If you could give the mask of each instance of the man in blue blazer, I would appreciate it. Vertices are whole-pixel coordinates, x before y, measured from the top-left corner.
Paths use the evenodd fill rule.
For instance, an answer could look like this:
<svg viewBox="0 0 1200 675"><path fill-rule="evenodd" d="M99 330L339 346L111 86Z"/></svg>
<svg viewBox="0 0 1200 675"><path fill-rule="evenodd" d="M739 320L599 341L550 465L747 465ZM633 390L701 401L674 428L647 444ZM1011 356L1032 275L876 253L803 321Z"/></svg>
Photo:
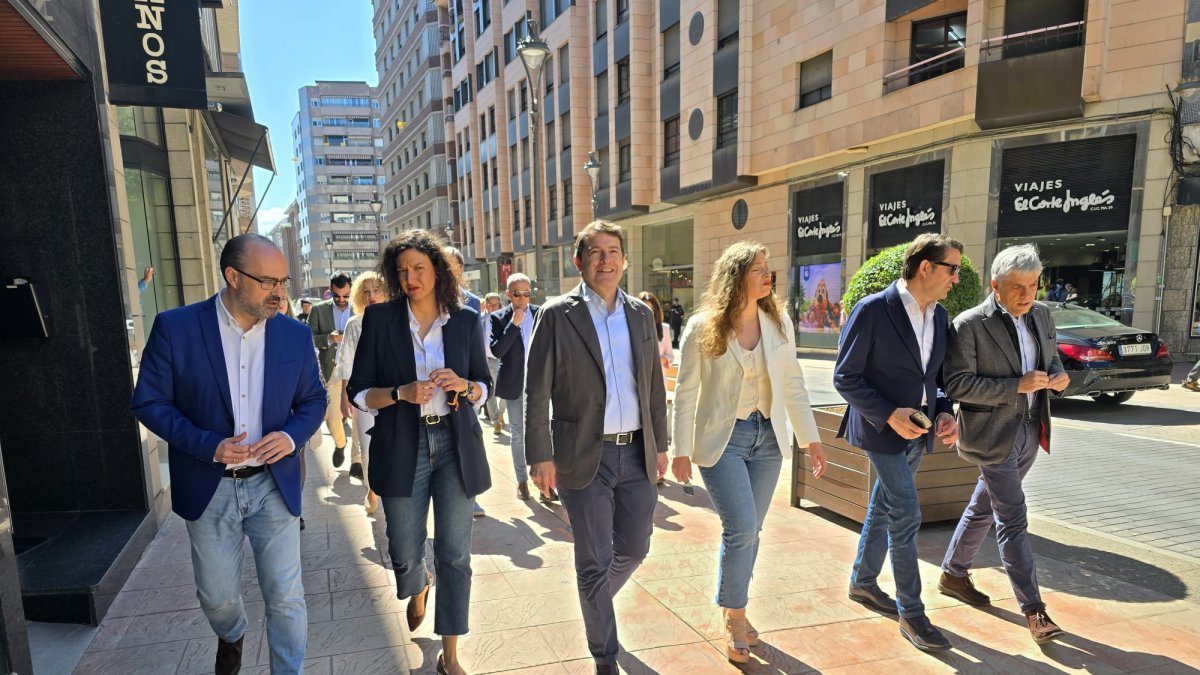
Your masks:
<svg viewBox="0 0 1200 675"><path fill-rule="evenodd" d="M187 521L198 599L218 639L215 673L238 673L247 621L242 599L243 537L249 537L265 603L271 673L300 673L306 649L307 620L300 566L301 450L325 417L326 393L321 381L310 329L293 319L277 315L288 280L286 257L268 238L250 234L231 238L222 251L220 265L227 287L208 300L158 314L144 350L131 408L141 423L168 443L173 510Z"/></svg>
<svg viewBox="0 0 1200 675"><path fill-rule="evenodd" d="M940 389L941 369L947 346L948 314L940 304L957 281L963 245L943 235L925 234L918 236L905 250L902 279L856 303L841 337L833 384L849 405L838 435L866 451L877 476L871 495L851 576L849 598L883 612L899 615L900 633L918 648L927 651L949 649L950 643L925 617L918 566L917 536L921 519L915 480L922 454L935 450L935 435L945 445L954 445L958 435L951 402ZM889 547L897 590L894 602L876 583Z"/></svg>
<svg viewBox="0 0 1200 675"><path fill-rule="evenodd" d="M491 315L489 330L491 351L499 361L494 394L504 402L509 420L514 473L518 482L518 499L530 500L525 451L524 416L524 385L527 353L536 316L540 308L531 303L531 280L525 274L515 273L508 277L506 294L510 302L509 306ZM552 489L550 494L542 493L543 502L558 497ZM539 368L544 364L534 364Z"/></svg>

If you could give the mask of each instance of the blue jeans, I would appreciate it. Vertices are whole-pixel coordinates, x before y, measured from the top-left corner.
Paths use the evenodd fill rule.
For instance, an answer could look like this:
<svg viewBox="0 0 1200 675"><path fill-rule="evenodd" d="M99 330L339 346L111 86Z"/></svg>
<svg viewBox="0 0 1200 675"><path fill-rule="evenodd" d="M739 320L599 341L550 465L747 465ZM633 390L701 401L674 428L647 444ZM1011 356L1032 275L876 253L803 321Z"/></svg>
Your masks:
<svg viewBox="0 0 1200 675"><path fill-rule="evenodd" d="M737 420L726 448L720 459L710 467L700 467L699 471L723 527L718 574L718 590L715 600L721 608L740 609L747 607L748 588L759 548L759 535L780 474L783 458L770 421L756 411L746 420Z"/></svg>
<svg viewBox="0 0 1200 675"><path fill-rule="evenodd" d="M435 595L435 633L442 636L462 635L468 633L468 614L472 575L470 554L473 522L473 499L467 494L462 480L457 449L454 445L452 431L444 424L436 426L419 425L416 470L410 498L384 497L380 500L385 512L388 549L397 581L397 598L404 599L419 594L426 586L428 579L424 560L428 512L432 499L435 533L433 546L439 591Z"/></svg>
<svg viewBox="0 0 1200 675"><path fill-rule="evenodd" d="M518 483L528 481L528 473L525 452L525 440L523 411L524 407L524 397L517 399L504 399L511 436L510 448L513 462L515 478Z"/></svg>
<svg viewBox="0 0 1200 675"><path fill-rule="evenodd" d="M201 607L218 638L226 642L234 642L243 637L247 624L242 595L243 539L248 538L253 549L259 584L265 602L267 634L270 652L270 666L272 674L301 673L307 642L307 613L301 576L299 519L290 513L269 470L244 479L222 478L212 499L199 519L187 522L198 597Z"/></svg>
<svg viewBox="0 0 1200 675"><path fill-rule="evenodd" d="M896 592L897 607L901 617L910 618L924 616L924 606L920 598L921 586L918 564L917 534L921 523L921 517L915 479L926 444L926 440L924 436L912 441L904 453L892 455L872 452L867 453L877 475L869 501L851 576L851 585L866 588L875 586L885 558L890 549Z"/></svg>
<svg viewBox="0 0 1200 675"><path fill-rule="evenodd" d="M971 499L956 528L942 564L942 571L953 576L966 576L980 547L994 520L997 530L997 541L1002 561L1022 612L1042 610L1046 608L1041 599L1033 553L1027 535L1027 513L1022 481L1033 465L1039 451L1040 429L1039 422L1021 424L1014 441L1014 448L1008 459L1000 464L981 466L981 474Z"/></svg>

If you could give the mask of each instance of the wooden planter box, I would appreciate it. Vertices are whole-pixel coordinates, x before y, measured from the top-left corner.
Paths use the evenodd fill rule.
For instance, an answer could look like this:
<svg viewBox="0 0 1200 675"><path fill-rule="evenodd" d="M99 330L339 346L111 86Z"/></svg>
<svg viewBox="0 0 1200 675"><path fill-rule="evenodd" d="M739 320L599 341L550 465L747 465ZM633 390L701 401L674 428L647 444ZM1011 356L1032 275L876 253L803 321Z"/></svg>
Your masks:
<svg viewBox="0 0 1200 675"><path fill-rule="evenodd" d="M844 439L835 438L843 417L845 405L813 408L827 461L827 473L819 480L814 480L811 473L812 464L806 448L794 447L792 505L799 508L803 499L860 523L865 519L866 508L876 475L865 451L851 445ZM934 454L924 454L916 480L923 523L958 520L967 506L979 476L979 468L961 459L953 449L939 445Z"/></svg>

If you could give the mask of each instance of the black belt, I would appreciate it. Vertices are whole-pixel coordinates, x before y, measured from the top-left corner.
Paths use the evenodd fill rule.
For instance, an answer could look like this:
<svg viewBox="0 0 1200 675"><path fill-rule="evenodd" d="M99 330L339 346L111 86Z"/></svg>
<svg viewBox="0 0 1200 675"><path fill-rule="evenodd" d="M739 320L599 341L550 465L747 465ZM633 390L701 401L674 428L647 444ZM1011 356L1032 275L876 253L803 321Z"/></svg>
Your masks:
<svg viewBox="0 0 1200 675"><path fill-rule="evenodd" d="M612 443L619 446L630 445L640 438L641 429L632 431L601 435L604 442Z"/></svg>
<svg viewBox="0 0 1200 675"><path fill-rule="evenodd" d="M425 415L418 418L421 424L427 426L436 426L449 422L449 416L431 415Z"/></svg>
<svg viewBox="0 0 1200 675"><path fill-rule="evenodd" d="M266 469L266 465L259 465L257 466L249 466L232 469L228 469L224 471L223 476L227 478L244 479L262 472Z"/></svg>

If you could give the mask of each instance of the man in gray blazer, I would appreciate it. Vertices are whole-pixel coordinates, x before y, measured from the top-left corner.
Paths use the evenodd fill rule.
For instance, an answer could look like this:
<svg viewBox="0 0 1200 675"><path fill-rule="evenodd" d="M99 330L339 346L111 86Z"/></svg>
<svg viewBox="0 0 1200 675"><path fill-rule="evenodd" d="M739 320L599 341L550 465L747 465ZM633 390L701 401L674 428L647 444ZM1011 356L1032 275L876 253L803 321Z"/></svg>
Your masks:
<svg viewBox="0 0 1200 675"><path fill-rule="evenodd" d="M991 599L974 587L968 572L994 519L1002 562L1035 642L1042 643L1063 633L1046 612L1037 581L1035 562L1027 534L1027 516L1022 481L1034 463L1039 446L1049 451L1051 421L1048 390L1061 392L1070 383L1057 353L1055 326L1048 307L1035 301L1042 266L1036 246L1025 244L1004 249L994 259L991 272L993 293L980 305L959 315L953 322L943 374L948 396L960 403L958 453L964 460L979 465L981 474L969 504L959 522L943 560L938 589L943 593L974 605L988 605Z"/></svg>
<svg viewBox="0 0 1200 675"><path fill-rule="evenodd" d="M346 434L340 407L342 380L333 377L337 351L346 325L353 311L350 301L352 281L347 273L338 271L331 275L329 287L331 298L314 304L308 321L318 353L322 376L326 384L329 395L325 421L335 445L333 465L340 468L345 458ZM351 433L352 476L362 479L360 451Z"/></svg>
<svg viewBox="0 0 1200 675"><path fill-rule="evenodd" d="M647 306L625 294L618 286L627 263L621 227L598 219L577 234L574 262L584 281L571 292L547 303L537 315L528 352L526 378L526 458L535 484L547 495L557 486L572 526L578 587L588 643L598 673L615 673L618 642L612 599L648 553L657 494L655 482L665 474L667 465L667 430L665 388L653 315Z"/></svg>

